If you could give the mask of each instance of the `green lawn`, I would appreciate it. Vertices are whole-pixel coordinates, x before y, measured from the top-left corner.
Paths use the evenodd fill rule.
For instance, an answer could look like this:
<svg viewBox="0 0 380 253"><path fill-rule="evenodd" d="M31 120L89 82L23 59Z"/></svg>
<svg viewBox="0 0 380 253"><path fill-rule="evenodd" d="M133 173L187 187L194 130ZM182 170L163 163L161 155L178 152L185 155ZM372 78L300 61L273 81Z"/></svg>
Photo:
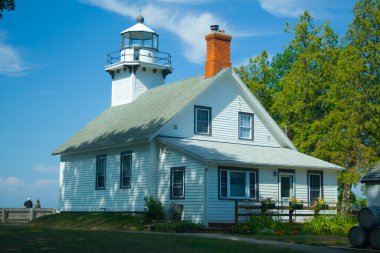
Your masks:
<svg viewBox="0 0 380 253"><path fill-rule="evenodd" d="M147 234L118 231L89 230L69 229L57 229L23 225L0 225L0 252L59 252L82 253L131 252L142 253L147 252L184 253L191 252L209 253L218 252L222 253L241 252L247 253L252 252L269 252L273 253L280 252L297 252L292 250L261 245L255 245L242 242L237 242L226 240L182 236L171 234L163 234L151 233Z"/></svg>
<svg viewBox="0 0 380 253"><path fill-rule="evenodd" d="M29 225L34 226L54 228L61 228L93 230L117 230L140 231L144 229L144 224L141 217L136 217L128 215L121 213L112 213L102 212L98 213L82 212L63 212L57 214L44 216L37 219L29 223Z"/></svg>
<svg viewBox="0 0 380 253"><path fill-rule="evenodd" d="M299 244L303 244L315 246L345 246L350 247L351 245L350 244L347 236L331 235L325 235L305 234L300 234L296 235L285 235L281 236L271 235L256 235L244 236L249 238L249 237L257 239L271 240L292 243Z"/></svg>

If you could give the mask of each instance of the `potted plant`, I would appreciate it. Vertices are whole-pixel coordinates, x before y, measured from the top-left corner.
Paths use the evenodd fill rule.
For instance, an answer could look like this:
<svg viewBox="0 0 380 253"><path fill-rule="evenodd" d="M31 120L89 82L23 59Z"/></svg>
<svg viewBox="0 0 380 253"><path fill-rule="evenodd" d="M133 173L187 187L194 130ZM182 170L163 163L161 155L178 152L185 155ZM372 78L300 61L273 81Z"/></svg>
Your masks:
<svg viewBox="0 0 380 253"><path fill-rule="evenodd" d="M271 198L265 198L261 200L261 208L264 209L274 209L275 205L275 201Z"/></svg>
<svg viewBox="0 0 380 253"><path fill-rule="evenodd" d="M303 207L303 203L302 199L301 201L299 201L293 196L290 200L289 205L291 209L302 209Z"/></svg>
<svg viewBox="0 0 380 253"><path fill-rule="evenodd" d="M329 207L329 205L325 203L324 199L320 197L318 197L316 201L313 202L313 208L314 210L317 215L320 210L327 210Z"/></svg>

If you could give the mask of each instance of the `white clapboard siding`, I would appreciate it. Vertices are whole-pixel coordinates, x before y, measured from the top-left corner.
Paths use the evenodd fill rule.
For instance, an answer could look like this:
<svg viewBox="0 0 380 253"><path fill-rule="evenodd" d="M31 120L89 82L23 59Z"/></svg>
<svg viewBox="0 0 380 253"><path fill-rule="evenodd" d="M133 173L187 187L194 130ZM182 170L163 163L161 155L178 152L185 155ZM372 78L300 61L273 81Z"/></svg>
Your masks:
<svg viewBox="0 0 380 253"><path fill-rule="evenodd" d="M234 222L234 200L227 200L219 199L218 193L219 182L218 171L218 167L210 167L207 171L207 195L206 199L207 207L206 215L207 222ZM259 193L259 200L266 198L271 198L278 201L279 195L278 175L273 172L278 170L277 168L251 168L254 169L258 169ZM306 206L308 201L308 194L307 171L306 169L295 169L295 197L299 200L304 201ZM324 185L323 189L325 198L328 202L337 201L336 172L334 171L323 171ZM297 210L296 213L313 213L313 211L307 210ZM295 217L298 222L304 219L303 217ZM248 218L240 217L238 220L243 221ZM239 212L243 212L245 210L239 210Z"/></svg>
<svg viewBox="0 0 380 253"><path fill-rule="evenodd" d="M159 70L154 73L153 74L153 69L149 68L146 68L144 72L143 67L140 67L136 72L135 86L134 99L136 98L148 89L151 89L160 85L164 84L164 80L162 75L162 71Z"/></svg>
<svg viewBox="0 0 380 253"><path fill-rule="evenodd" d="M160 135L188 138L209 140L256 145L279 147L280 146L273 136L264 125L259 117L255 114L242 96L238 88L228 79L223 79L204 93L194 102L188 105L185 110L175 117L166 125ZM212 136L204 135L194 134L194 105L212 107ZM238 112L254 113L254 140L239 140L238 135Z"/></svg>
<svg viewBox="0 0 380 253"><path fill-rule="evenodd" d="M112 102L112 106L114 106L126 103L132 99L132 86L131 84L133 77L129 72L130 71L124 71L117 74L115 74L114 78L112 81L112 96L111 100Z"/></svg>
<svg viewBox="0 0 380 253"><path fill-rule="evenodd" d="M324 170L323 173L323 185L324 195L323 193L324 199L325 201L330 203L332 202L337 203L338 194L337 189L337 173L336 171L328 170Z"/></svg>
<svg viewBox="0 0 380 253"><path fill-rule="evenodd" d="M149 194L147 178L149 158L149 145L139 145L137 146L131 146L125 149L96 153L91 153L79 155L71 155L63 156L61 160L60 195L59 211L121 211L136 212L143 211L145 206L144 197ZM120 153L124 151L132 151L132 184L130 189L120 189ZM96 155L107 154L105 189L99 190L95 190L96 170Z"/></svg>
<svg viewBox="0 0 380 253"><path fill-rule="evenodd" d="M368 207L375 206L380 207L380 186L379 182L369 183L371 182L366 182L366 191L367 205Z"/></svg>
<svg viewBox="0 0 380 253"><path fill-rule="evenodd" d="M157 184L157 196L164 206L167 213L172 203L181 204L184 206L183 210L182 219L189 220L199 223L204 223L204 176L206 165L191 157L171 149L160 146L159 149L158 159ZM172 167L185 167L185 199L170 199L170 172Z"/></svg>

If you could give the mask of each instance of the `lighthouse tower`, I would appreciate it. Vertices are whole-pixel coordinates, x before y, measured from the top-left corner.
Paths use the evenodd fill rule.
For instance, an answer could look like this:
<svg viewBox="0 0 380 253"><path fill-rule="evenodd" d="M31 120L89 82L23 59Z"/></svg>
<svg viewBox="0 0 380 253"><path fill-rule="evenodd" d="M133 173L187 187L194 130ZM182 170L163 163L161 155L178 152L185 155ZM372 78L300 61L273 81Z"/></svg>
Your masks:
<svg viewBox="0 0 380 253"><path fill-rule="evenodd" d="M172 72L171 62L171 58L170 54L159 51L158 46L158 34L144 24L144 18L141 16L137 16L137 24L121 32L122 43L121 49L107 55L107 64L104 69L112 76L112 106L130 103L148 89L164 84L166 76Z"/></svg>

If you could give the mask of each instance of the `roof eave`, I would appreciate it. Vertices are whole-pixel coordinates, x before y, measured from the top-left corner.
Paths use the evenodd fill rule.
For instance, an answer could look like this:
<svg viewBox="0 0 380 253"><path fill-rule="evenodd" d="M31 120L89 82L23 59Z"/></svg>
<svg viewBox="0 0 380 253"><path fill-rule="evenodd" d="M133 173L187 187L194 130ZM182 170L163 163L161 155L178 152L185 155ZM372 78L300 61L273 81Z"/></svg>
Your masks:
<svg viewBox="0 0 380 253"><path fill-rule="evenodd" d="M340 171L338 170L343 170L343 168L330 166L332 167L325 166L327 167L317 166L296 165L284 165L265 163L250 163L238 161L220 160L211 160L206 159L205 161L209 163L216 164L220 166L227 165L245 166L264 167L268 167L273 168L273 167L281 169L304 169L307 167L308 169L317 170L324 170L326 169L331 170L335 170Z"/></svg>
<svg viewBox="0 0 380 253"><path fill-rule="evenodd" d="M185 154L187 154L203 162L211 164L216 164L220 166L226 165L247 166L268 167L272 167L287 169L304 169L306 168L314 170L324 170L326 169L331 170L335 170L340 171L345 169L339 166L321 166L299 165L283 165L279 164L261 163L244 162L240 161L226 160L222 160L208 159L194 152L192 152L179 146L169 142L164 139L159 137L158 140L160 142Z"/></svg>
<svg viewBox="0 0 380 253"><path fill-rule="evenodd" d="M132 141L114 145L109 145L97 148L93 148L77 149L72 150L68 151L62 150L64 151L56 151L60 149L58 149L52 152L51 154L52 156L59 155L64 155L79 154L93 152L100 151L108 149L112 149L127 146L140 144L149 143L150 141L147 137L147 139L135 141Z"/></svg>

